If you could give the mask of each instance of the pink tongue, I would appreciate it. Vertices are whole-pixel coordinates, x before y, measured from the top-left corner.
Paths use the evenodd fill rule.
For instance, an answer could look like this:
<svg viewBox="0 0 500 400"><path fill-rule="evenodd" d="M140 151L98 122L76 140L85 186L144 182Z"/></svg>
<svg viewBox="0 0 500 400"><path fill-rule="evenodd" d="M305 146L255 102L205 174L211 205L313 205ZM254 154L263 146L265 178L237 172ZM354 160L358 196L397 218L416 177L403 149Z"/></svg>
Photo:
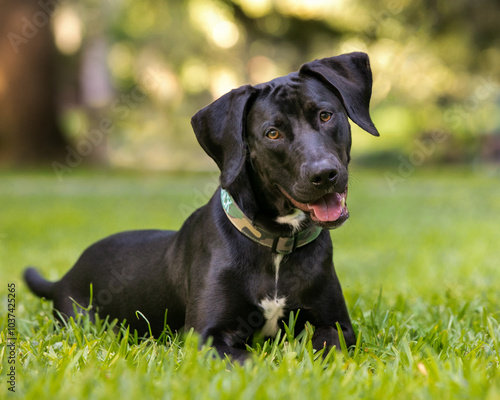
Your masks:
<svg viewBox="0 0 500 400"><path fill-rule="evenodd" d="M313 210L315 215L317 219L323 222L330 221L330 222L335 221L340 217L343 208L342 203L342 195L336 193L332 193L324 196L317 201L313 203L308 203L307 206L308 208Z"/></svg>

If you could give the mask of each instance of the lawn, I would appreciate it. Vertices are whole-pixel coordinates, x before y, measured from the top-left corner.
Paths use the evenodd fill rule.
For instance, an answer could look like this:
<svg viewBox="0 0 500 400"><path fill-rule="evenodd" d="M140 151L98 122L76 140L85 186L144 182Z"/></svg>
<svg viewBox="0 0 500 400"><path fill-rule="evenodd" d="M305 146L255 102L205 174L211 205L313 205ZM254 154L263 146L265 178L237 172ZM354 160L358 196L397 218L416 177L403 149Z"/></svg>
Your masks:
<svg viewBox="0 0 500 400"><path fill-rule="evenodd" d="M358 337L357 347L331 353L324 359L312 350L310 340L312 327L295 326L290 320L288 331L278 333L276 340L253 345L254 359L241 366L213 358L210 347L201 347L195 334L139 342L124 330L114 330L102 322L92 325L85 320L60 328L54 325L50 304L29 293L20 278L25 265L37 265L48 278L56 279L69 269L86 245L120 230L147 228L177 229L190 212L203 203L216 188L216 175L172 175L156 173L118 173L77 170L60 181L50 172L0 172L0 329L0 398L6 398L13 375L17 397L33 399L237 399L489 399L500 399L500 178L466 168L442 170L422 169L392 185L386 173L397 174L397 169L377 170L352 167L348 201L351 217L346 225L333 233L335 263ZM10 358L7 297L11 283L15 283L15 351ZM294 339L291 330L301 334Z"/></svg>

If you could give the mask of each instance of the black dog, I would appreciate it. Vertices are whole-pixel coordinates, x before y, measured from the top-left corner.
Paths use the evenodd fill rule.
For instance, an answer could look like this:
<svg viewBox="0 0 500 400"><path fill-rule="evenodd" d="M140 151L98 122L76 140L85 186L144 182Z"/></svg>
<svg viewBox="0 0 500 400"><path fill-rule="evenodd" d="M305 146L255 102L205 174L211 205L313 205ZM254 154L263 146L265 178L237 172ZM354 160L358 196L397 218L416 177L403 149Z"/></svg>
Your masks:
<svg viewBox="0 0 500 400"><path fill-rule="evenodd" d="M257 86L244 86L230 92L197 113L191 121L200 145L216 162L221 172L220 187L207 204L193 213L179 231L135 231L116 234L89 247L69 272L58 283L47 282L32 267L25 271L25 280L35 294L54 301L54 308L67 317L74 314L74 301L81 305L90 304L90 284L93 288L93 312L124 320L142 335L150 328L155 336L160 334L167 323L172 330L193 326L205 339L211 338L218 353L242 360L246 357L245 341L254 334L275 335L288 313L299 310L299 325L309 321L315 328L312 345L317 349L339 345L337 322L342 329L347 346L355 344L355 336L332 261L333 251L328 229L340 227L349 216L346 205L351 139L348 117L369 133L379 136L368 114L372 80L368 57L363 53L353 53L314 61L303 65L299 71Z"/></svg>

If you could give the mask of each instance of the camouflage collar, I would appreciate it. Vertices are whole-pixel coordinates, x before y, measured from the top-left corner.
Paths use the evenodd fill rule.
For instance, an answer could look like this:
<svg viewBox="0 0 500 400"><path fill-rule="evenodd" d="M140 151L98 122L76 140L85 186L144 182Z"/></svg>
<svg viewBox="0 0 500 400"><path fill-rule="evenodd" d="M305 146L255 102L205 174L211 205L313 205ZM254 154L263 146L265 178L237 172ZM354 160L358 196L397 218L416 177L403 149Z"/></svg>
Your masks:
<svg viewBox="0 0 500 400"><path fill-rule="evenodd" d="M297 248L305 245L315 240L323 230L319 227L314 225L290 237L284 237L276 236L267 231L252 224L251 220L248 218L238 206L230 194L225 190L221 188L221 200L222 206L228 218L231 222L239 231L252 240L263 245L271 248L273 252L284 254L289 254Z"/></svg>

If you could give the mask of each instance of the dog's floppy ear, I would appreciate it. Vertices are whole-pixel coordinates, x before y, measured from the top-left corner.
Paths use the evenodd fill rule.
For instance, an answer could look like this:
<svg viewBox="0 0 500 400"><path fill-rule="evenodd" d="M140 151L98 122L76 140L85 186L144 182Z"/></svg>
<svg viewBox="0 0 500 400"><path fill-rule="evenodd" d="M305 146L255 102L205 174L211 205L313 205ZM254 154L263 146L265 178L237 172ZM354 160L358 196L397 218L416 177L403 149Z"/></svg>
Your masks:
<svg viewBox="0 0 500 400"><path fill-rule="evenodd" d="M368 55L361 52L355 52L313 61L302 66L299 73L313 76L329 84L337 91L350 119L363 129L371 134L375 136L380 136L372 121L369 112L369 106L372 90L372 75L370 67Z"/></svg>
<svg viewBox="0 0 500 400"><path fill-rule="evenodd" d="M191 119L191 123L198 141L207 154L216 162L221 172L221 186L226 189L238 176L244 164L246 155L246 147L244 137L247 109L247 105L254 91L253 86L247 85L231 91L196 113Z"/></svg>

